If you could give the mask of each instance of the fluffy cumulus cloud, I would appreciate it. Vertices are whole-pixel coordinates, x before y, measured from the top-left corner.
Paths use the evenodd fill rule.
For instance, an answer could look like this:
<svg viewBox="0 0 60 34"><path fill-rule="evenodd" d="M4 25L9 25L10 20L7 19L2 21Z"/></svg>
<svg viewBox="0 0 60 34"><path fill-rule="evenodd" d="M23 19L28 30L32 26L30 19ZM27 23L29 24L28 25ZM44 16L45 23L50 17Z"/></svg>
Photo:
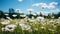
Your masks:
<svg viewBox="0 0 60 34"><path fill-rule="evenodd" d="M17 1L22 2L24 0L19 0Z"/></svg>
<svg viewBox="0 0 60 34"><path fill-rule="evenodd" d="M39 3L35 3L37 4L33 4L32 6L39 6Z"/></svg>
<svg viewBox="0 0 60 34"><path fill-rule="evenodd" d="M55 2L51 2L50 5L57 5L59 3Z"/></svg>
<svg viewBox="0 0 60 34"><path fill-rule="evenodd" d="M56 2L52 2L48 4L46 3L38 3L31 5L34 6L38 6L42 8L50 8L48 9L53 8L55 8L55 5L59 4Z"/></svg>

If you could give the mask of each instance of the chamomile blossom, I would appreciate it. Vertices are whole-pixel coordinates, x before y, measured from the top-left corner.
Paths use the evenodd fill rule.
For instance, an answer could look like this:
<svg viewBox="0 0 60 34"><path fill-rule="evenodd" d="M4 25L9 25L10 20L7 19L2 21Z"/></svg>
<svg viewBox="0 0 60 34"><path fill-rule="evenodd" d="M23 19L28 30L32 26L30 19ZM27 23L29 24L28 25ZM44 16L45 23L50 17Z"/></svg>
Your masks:
<svg viewBox="0 0 60 34"><path fill-rule="evenodd" d="M15 15L11 15L14 17L18 16L14 14Z"/></svg>
<svg viewBox="0 0 60 34"><path fill-rule="evenodd" d="M44 17L37 17L37 20L40 22L44 20Z"/></svg>
<svg viewBox="0 0 60 34"><path fill-rule="evenodd" d="M32 27L23 23L18 24L21 26L22 30L28 30Z"/></svg>
<svg viewBox="0 0 60 34"><path fill-rule="evenodd" d="M9 24L11 25L7 25L5 28L6 31L14 31L15 27L17 26L13 24Z"/></svg>
<svg viewBox="0 0 60 34"><path fill-rule="evenodd" d="M6 25L10 23L10 21L8 20L6 20L0 23L3 25Z"/></svg>

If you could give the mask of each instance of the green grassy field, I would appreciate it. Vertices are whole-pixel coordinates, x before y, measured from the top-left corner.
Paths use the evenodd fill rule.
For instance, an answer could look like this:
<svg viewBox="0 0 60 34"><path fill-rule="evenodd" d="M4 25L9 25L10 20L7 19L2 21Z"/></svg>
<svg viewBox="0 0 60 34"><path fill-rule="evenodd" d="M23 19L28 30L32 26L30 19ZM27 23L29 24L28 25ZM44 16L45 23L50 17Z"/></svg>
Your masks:
<svg viewBox="0 0 60 34"><path fill-rule="evenodd" d="M38 22L36 19L32 19L36 21L27 21L25 19L12 19L12 20L7 20L7 19L0 19L0 34L60 34L60 21L58 19L46 19L44 21L41 22ZM5 30L4 28L8 25L10 25L13 24L17 26L13 30L11 30L12 28L9 28L9 30ZM9 24L2 24L1 22L2 22L6 20L7 21L11 22ZM23 24L21 25L21 24ZM22 26L22 25L24 25ZM52 20L52 21L51 21ZM3 28L3 29L2 28Z"/></svg>

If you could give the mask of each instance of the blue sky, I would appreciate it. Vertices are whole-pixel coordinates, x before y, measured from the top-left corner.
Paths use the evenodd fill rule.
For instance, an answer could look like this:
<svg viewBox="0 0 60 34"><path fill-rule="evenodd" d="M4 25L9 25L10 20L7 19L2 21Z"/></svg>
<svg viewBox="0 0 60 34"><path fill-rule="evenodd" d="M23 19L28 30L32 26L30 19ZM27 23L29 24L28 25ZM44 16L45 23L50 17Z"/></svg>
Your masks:
<svg viewBox="0 0 60 34"><path fill-rule="evenodd" d="M16 10L16 9L19 9L22 10L23 13L29 13L27 12L27 9L34 9L34 11L33 12L43 11L43 12L50 12L50 10L55 10L56 13L56 8L57 10L60 9L60 0L0 0L0 10L3 10L3 11L8 12L8 10L9 8L12 8ZM44 6L44 9L41 8L42 6L40 6L42 2L43 4L45 3L46 4L49 5L47 7ZM56 5L54 5L51 8L49 4L53 2L57 2L55 3ZM39 6L36 6L38 4L40 3L40 5ZM35 6L33 6L34 4ZM57 3L57 4L56 3ZM50 7L50 8L49 7Z"/></svg>

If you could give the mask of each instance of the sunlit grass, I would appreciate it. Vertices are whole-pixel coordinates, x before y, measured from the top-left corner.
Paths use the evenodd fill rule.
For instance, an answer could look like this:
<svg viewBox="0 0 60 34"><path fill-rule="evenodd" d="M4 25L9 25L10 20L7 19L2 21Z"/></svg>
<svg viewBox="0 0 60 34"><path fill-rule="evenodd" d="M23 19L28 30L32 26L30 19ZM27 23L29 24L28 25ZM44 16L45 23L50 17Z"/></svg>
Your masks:
<svg viewBox="0 0 60 34"><path fill-rule="evenodd" d="M24 24L27 24L31 26L31 29L30 30L22 30L21 26L17 25L17 26L14 31L11 31L11 32L10 31L3 31L1 29L4 26L2 24L0 24L0 34L60 34L60 23L57 23L53 25L52 23L45 23L45 22L43 23L43 22L38 23L37 21L35 21L33 24L32 22L28 22ZM16 22L20 22L21 21L21 19L13 19L12 21L10 21L10 24L15 24ZM2 22L2 20L0 19L0 22ZM49 20L49 19L45 19L45 20ZM36 19L33 19L36 20ZM55 20L55 19L52 19ZM23 20L25 22L24 20ZM36 23L35 23L36 22Z"/></svg>

